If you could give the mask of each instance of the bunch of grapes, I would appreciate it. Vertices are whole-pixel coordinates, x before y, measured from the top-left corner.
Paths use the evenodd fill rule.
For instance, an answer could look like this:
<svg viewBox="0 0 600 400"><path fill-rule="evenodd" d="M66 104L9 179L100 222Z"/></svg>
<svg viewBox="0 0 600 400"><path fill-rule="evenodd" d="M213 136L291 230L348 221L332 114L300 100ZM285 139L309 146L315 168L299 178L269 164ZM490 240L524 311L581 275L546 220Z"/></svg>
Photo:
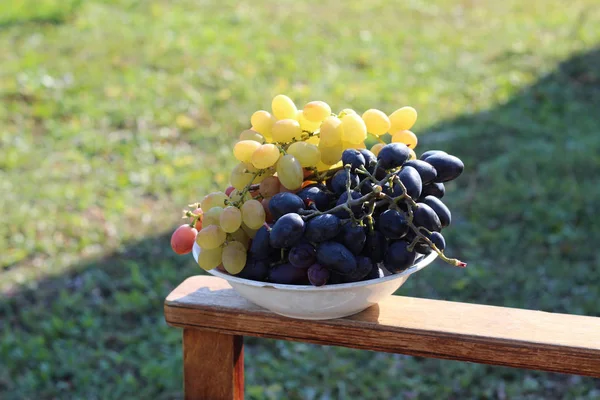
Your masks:
<svg viewBox="0 0 600 400"><path fill-rule="evenodd" d="M251 129L243 131L233 149L234 156L240 162L231 171L231 186L224 192L210 193L183 214L190 222L181 226L173 233L171 244L176 254L190 253L195 241L201 248L197 263L204 269L222 268L230 274L248 279L287 284L312 284L316 286L353 282L382 277L385 271L398 274L413 265L417 257L434 251L446 262L463 268L467 264L444 255L445 240L440 231L451 223L451 212L441 200L445 193L444 183L457 178L465 168L461 160L440 150L426 151L418 160L414 151L418 138L410 130L416 121L418 113L411 107L403 107L388 115L373 108L360 115L348 108L334 115L329 105L319 100L308 103L299 111L289 97L279 94L272 100L272 113L260 109L251 116ZM367 151L364 143L370 134L380 141ZM380 138L389 132L392 142L388 144Z"/></svg>

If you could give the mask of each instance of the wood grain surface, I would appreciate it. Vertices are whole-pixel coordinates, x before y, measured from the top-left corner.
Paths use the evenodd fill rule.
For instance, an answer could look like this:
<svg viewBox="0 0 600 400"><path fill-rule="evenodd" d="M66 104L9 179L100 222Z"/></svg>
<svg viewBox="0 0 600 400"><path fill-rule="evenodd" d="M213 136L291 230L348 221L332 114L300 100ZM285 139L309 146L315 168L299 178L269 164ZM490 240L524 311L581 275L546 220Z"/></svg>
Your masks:
<svg viewBox="0 0 600 400"><path fill-rule="evenodd" d="M321 321L298 320L280 316L250 303L235 292L224 279L206 276L196 276L187 279L168 296L165 302L165 318L170 325L233 335L243 335L348 347L420 356L567 373L600 377L600 318L454 302L395 296L356 315L340 319Z"/></svg>

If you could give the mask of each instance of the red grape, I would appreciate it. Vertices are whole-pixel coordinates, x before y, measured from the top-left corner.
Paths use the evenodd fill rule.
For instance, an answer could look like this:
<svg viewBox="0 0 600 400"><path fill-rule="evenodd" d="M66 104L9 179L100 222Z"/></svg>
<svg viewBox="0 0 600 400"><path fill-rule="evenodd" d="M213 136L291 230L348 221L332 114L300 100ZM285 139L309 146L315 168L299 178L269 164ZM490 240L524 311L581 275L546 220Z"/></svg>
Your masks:
<svg viewBox="0 0 600 400"><path fill-rule="evenodd" d="M200 231L202 228L202 223L203 219L202 214L203 216L203 210L200 208L196 208L193 212L192 210L192 214L199 215L201 216L197 219L195 226L194 226L197 231ZM194 222L193 221L195 217L190 217L190 222Z"/></svg>
<svg viewBox="0 0 600 400"><path fill-rule="evenodd" d="M232 186L230 186L225 190L225 194L228 196L230 196L230 194L236 189Z"/></svg>
<svg viewBox="0 0 600 400"><path fill-rule="evenodd" d="M187 224L183 224L175 230L171 238L171 246L174 252L178 254L186 254L192 251L193 246L195 242L198 231Z"/></svg>

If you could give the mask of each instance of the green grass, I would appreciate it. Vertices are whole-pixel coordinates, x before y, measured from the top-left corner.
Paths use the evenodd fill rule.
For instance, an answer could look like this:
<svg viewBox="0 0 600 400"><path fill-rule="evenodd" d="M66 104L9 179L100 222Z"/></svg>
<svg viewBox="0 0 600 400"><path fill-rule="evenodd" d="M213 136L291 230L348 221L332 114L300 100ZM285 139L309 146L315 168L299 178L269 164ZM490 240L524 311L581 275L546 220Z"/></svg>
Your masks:
<svg viewBox="0 0 600 400"><path fill-rule="evenodd" d="M439 263L410 278L400 294L599 316L600 291L597 208L599 202L600 140L598 117L600 106L600 10L593 0L562 2L351 1L269 2L91 0L83 2L19 2L17 7L0 6L0 207L4 211L0 231L0 398L177 398L181 396L181 332L164 324L161 304L167 292L187 276L200 272L189 257L175 257L168 248L169 231L177 224L181 207L228 183L227 171L234 164L230 146L255 109L268 107L272 95L285 92L299 103L320 98L338 109L378 107L388 112L408 103L421 112L415 131L420 137L419 149L442 148L462 157L468 167L463 177L448 188L447 202L454 211L454 225L448 230L449 252L471 263L465 271ZM255 339L249 339L246 361L248 399L396 398L574 398L600 398L600 381L586 378Z"/></svg>

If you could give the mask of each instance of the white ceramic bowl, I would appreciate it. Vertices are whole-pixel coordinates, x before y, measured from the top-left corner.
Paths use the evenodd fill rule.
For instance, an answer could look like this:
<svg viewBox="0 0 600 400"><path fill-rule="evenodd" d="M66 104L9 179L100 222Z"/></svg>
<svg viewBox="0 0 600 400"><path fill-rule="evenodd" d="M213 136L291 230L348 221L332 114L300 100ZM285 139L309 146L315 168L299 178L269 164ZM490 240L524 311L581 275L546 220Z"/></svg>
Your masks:
<svg viewBox="0 0 600 400"><path fill-rule="evenodd" d="M358 313L391 295L407 280L410 275L426 267L438 256L433 252L429 255L421 258L411 267L401 273L388 275L378 279L345 284L327 285L321 287L280 284L256 281L240 278L219 271L215 269L207 272L213 275L227 280L235 291L248 300L275 313L292 318L318 320L340 318ZM195 243L193 250L193 255L196 262L201 248Z"/></svg>

